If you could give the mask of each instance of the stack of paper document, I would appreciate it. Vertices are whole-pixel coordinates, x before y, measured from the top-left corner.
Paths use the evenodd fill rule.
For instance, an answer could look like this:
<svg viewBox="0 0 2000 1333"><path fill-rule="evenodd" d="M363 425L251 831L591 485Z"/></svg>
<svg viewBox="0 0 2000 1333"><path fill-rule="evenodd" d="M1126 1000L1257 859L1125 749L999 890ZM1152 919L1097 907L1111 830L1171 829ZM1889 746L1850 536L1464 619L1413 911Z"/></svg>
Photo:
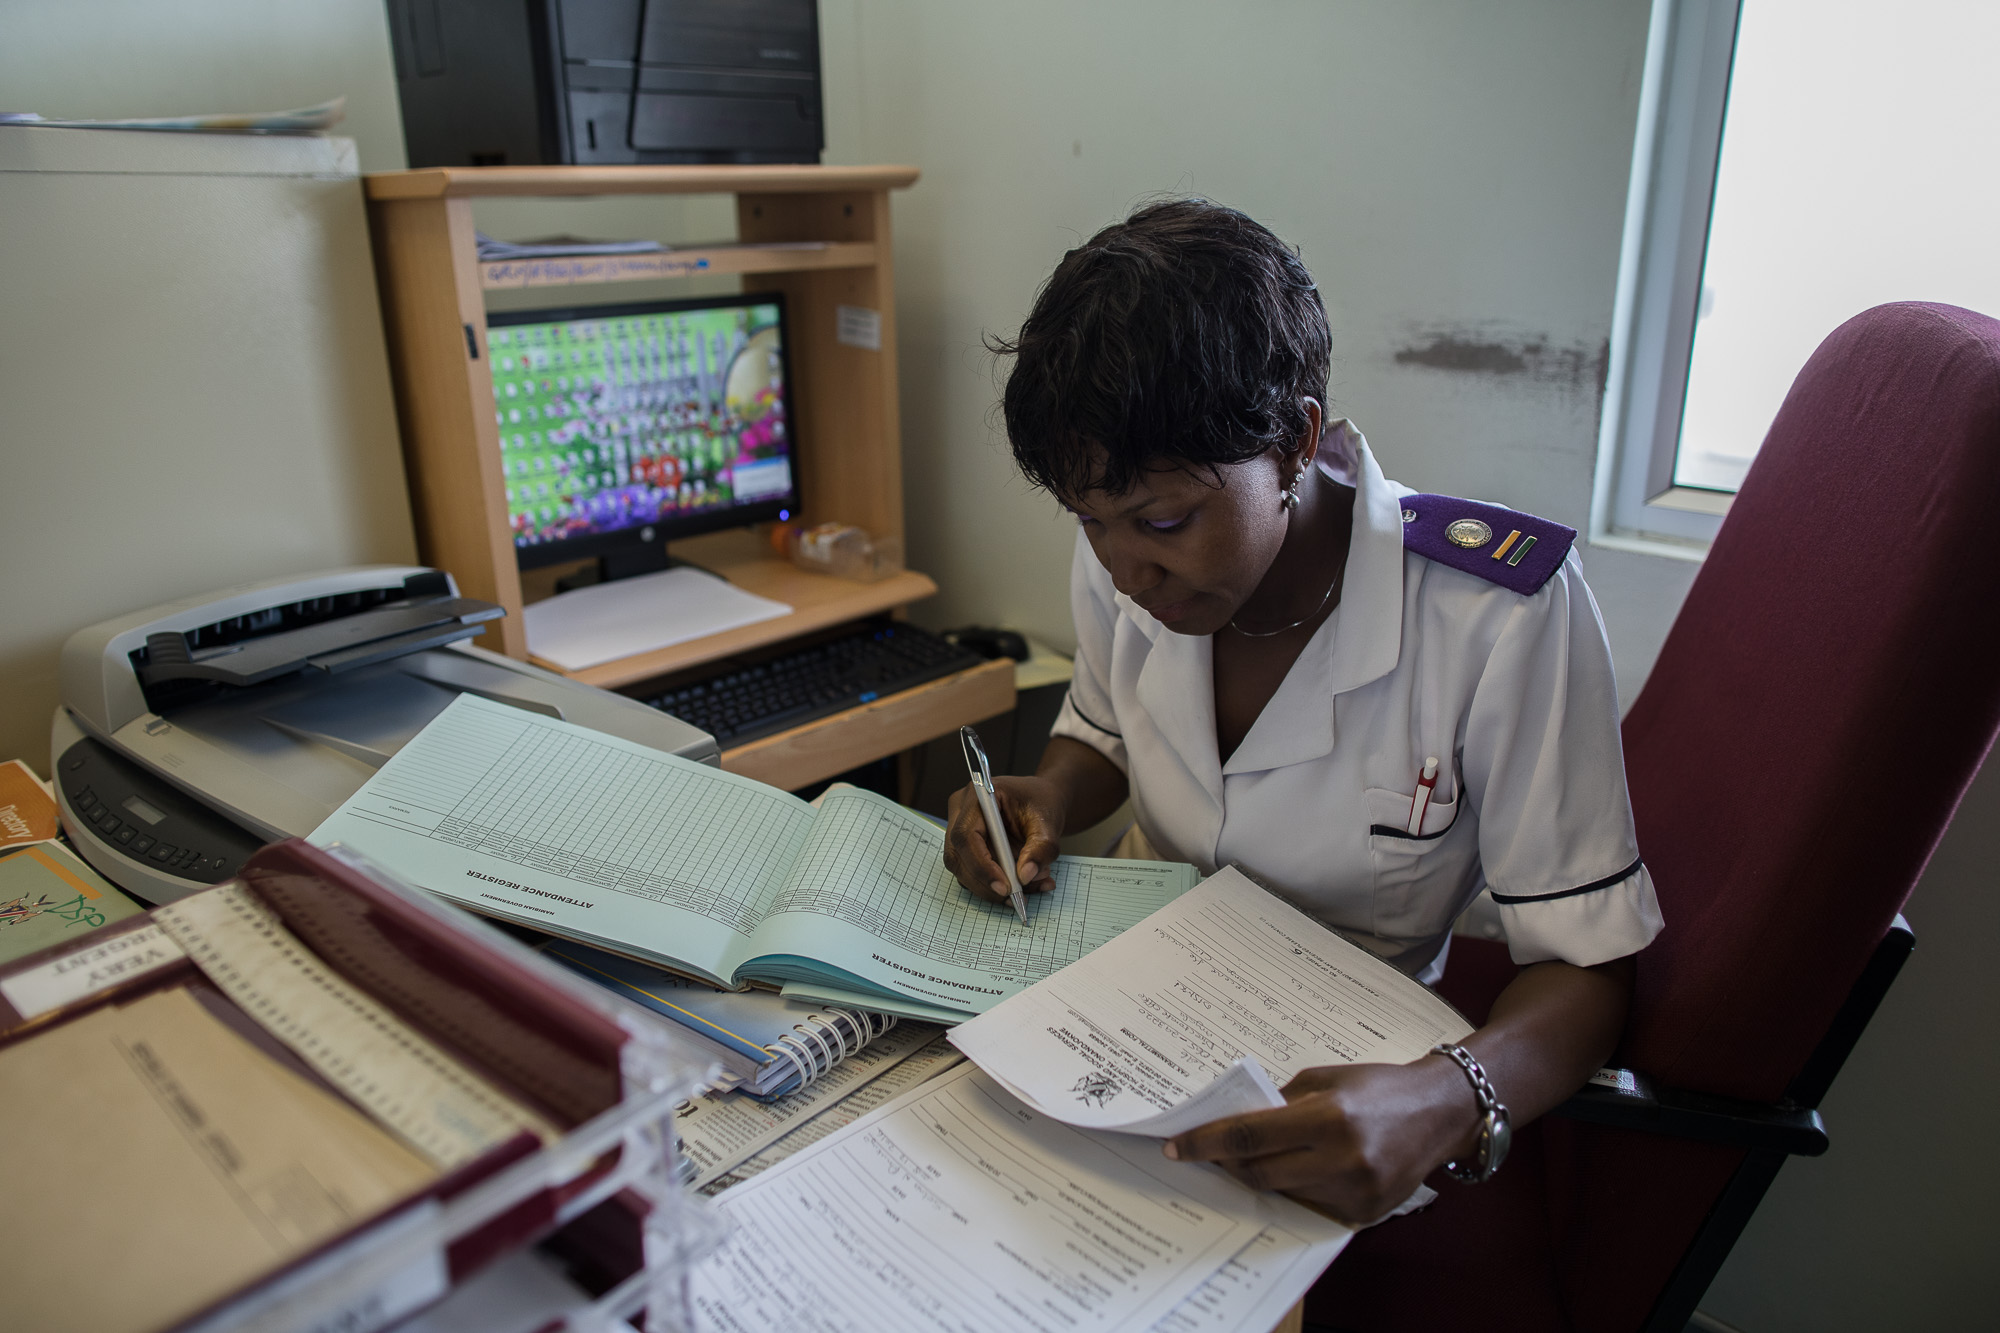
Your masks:
<svg viewBox="0 0 2000 1333"><path fill-rule="evenodd" d="M751 594L706 571L686 566L582 588L527 605L524 618L530 653L567 670L581 669L790 614L791 605Z"/></svg>
<svg viewBox="0 0 2000 1333"><path fill-rule="evenodd" d="M1017 1096L1046 1113L1076 1125L1168 1138L1212 1120L1277 1104L1275 1090L1306 1068L1357 1062L1406 1064L1470 1034L1473 1025L1433 992L1261 888L1231 866L1096 951L952 1031L952 1042Z"/></svg>
<svg viewBox="0 0 2000 1333"><path fill-rule="evenodd" d="M655 240L594 241L570 236L556 236L533 241L513 242L499 240L481 233L475 233L478 258L483 262L583 255L602 255L656 253L665 251L668 247Z"/></svg>
<svg viewBox="0 0 2000 1333"><path fill-rule="evenodd" d="M706 1054L722 1062L724 1073L710 1085L721 1091L738 1087L757 1097L790 1092L815 1081L895 1028L895 1017L802 1002L765 991L722 991L605 950L565 941L549 941L538 951L610 992L674 1022Z"/></svg>
<svg viewBox="0 0 2000 1333"><path fill-rule="evenodd" d="M1309 1066L1358 1061L1409 1062L1471 1026L1435 994L1228 869L1175 900L1129 931L947 1034L973 1062L918 1087L719 1196L738 1228L724 1251L696 1274L697 1306L713 1327L744 1330L798 1325L809 1312L895 1333L935 1330L1095 1329L1264 1333L1300 1298L1350 1238L1350 1230L1279 1196L1252 1192L1207 1165L1167 1161L1156 1141L1218 1118L1283 1105L1277 1086ZM1421 1187L1405 1209L1434 1197Z"/></svg>
<svg viewBox="0 0 2000 1333"><path fill-rule="evenodd" d="M48 118L32 112L0 112L0 124L69 128L193 132L227 132L300 134L324 131L344 118L345 96L309 107L265 112L205 113L165 117L108 119L78 119Z"/></svg>
<svg viewBox="0 0 2000 1333"><path fill-rule="evenodd" d="M282 1066L223 1025L186 990L172 990L87 1015L0 1050L0 1116L22 1150L11 1156L0 1222L0 1247L10 1257L6 1323L12 1328L132 1333L170 1325L435 1179L438 1170L354 1108Z"/></svg>
<svg viewBox="0 0 2000 1333"><path fill-rule="evenodd" d="M689 1184L713 1194L772 1166L931 1077L964 1060L932 1024L905 1024L803 1090L765 1101L738 1092L712 1092L696 1097L677 1109L675 1125L688 1171Z"/></svg>
<svg viewBox="0 0 2000 1333"><path fill-rule="evenodd" d="M1257 1194L1205 1165L1168 1161L1150 1139L1076 1129L1026 1107L969 1063L921 1085L716 1199L735 1226L723 1248L694 1271L690 1287L701 1328L747 1332L784 1328L865 1327L880 1333L1014 1333L1087 1328L1112 1333L1203 1329L1221 1333L1267 1333L1350 1239L1349 1230L1277 1195Z"/></svg>

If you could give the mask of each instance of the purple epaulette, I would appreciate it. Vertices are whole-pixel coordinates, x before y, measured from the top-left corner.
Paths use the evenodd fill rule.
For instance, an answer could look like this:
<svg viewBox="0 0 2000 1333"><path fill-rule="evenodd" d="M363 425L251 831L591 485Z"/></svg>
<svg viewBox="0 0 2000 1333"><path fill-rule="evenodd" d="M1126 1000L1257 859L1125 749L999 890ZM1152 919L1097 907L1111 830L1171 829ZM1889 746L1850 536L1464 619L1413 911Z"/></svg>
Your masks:
<svg viewBox="0 0 2000 1333"><path fill-rule="evenodd" d="M1418 494L1401 498L1404 547L1431 560L1480 577L1525 596L1534 594L1553 576L1572 546L1576 531L1564 525L1499 506L1442 495Z"/></svg>

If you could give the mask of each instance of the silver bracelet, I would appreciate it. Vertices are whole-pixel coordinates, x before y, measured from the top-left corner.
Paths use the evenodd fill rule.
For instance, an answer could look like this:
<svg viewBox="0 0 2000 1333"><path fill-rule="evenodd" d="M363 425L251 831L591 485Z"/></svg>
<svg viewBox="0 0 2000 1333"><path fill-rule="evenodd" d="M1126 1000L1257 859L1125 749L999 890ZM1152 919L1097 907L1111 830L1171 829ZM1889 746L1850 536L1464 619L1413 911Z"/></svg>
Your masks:
<svg viewBox="0 0 2000 1333"><path fill-rule="evenodd" d="M1471 1163L1451 1161L1444 1164L1445 1171L1456 1180L1471 1184L1482 1183L1490 1179L1506 1158L1511 1142L1511 1129L1508 1113L1479 1063L1462 1045L1440 1044L1433 1047L1433 1052L1447 1056L1459 1065L1471 1083L1481 1117L1481 1125Z"/></svg>

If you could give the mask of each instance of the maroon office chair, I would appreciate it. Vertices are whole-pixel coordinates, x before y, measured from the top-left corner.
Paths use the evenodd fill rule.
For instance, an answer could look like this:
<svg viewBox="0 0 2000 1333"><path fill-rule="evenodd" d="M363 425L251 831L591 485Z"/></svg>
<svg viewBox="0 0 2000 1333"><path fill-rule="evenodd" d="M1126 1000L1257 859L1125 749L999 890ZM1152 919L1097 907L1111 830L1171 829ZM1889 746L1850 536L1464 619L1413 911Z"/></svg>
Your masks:
<svg viewBox="0 0 2000 1333"><path fill-rule="evenodd" d="M1667 929L1640 957L1635 1003L1617 1062L1642 1076L1630 1092L1593 1088L1518 1136L1514 1157L1485 1187L1436 1182L1444 1197L1427 1212L1361 1234L1307 1298L1306 1323L1346 1330L1465 1329L1680 1333L1787 1154L1826 1149L1816 1107L1913 942L1898 914L2000 727L2000 627L1993 570L2000 533L2000 322L1951 306L1907 303L1875 307L1840 326L1813 355L1788 395L1622 731L1640 848L1655 877ZM1515 972L1501 945L1456 940L1442 990L1477 1022Z"/></svg>

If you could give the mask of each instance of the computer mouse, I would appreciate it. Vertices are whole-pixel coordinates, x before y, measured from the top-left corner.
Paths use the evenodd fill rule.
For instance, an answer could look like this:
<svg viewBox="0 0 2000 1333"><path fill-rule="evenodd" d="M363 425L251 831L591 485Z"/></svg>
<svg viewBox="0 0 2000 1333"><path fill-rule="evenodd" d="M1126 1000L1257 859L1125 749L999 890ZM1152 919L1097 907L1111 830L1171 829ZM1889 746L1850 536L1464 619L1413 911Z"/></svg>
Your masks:
<svg viewBox="0 0 2000 1333"><path fill-rule="evenodd" d="M947 636L961 646L978 653L989 660L1004 656L1020 661L1028 660L1030 652L1024 636L1011 630L970 626L952 632Z"/></svg>

